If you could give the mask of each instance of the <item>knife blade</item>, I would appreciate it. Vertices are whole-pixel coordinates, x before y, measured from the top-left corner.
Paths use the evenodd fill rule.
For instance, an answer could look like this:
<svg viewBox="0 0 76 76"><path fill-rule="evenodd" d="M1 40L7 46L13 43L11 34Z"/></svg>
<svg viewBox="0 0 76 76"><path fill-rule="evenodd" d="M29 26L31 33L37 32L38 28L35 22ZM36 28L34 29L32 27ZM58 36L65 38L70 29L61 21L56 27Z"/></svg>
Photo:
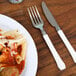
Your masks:
<svg viewBox="0 0 76 76"><path fill-rule="evenodd" d="M75 50L72 46L67 38L64 33L60 28L58 24L52 14L49 10L48 7L47 7L45 2L43 0L42 4L42 8L45 15L50 24L56 28L58 34L62 40L69 52L72 57L73 60L76 64L76 54Z"/></svg>
<svg viewBox="0 0 76 76"><path fill-rule="evenodd" d="M47 7L45 3L46 2L42 2L42 8L46 17L50 24L56 28L58 30L60 30L60 28L54 17Z"/></svg>

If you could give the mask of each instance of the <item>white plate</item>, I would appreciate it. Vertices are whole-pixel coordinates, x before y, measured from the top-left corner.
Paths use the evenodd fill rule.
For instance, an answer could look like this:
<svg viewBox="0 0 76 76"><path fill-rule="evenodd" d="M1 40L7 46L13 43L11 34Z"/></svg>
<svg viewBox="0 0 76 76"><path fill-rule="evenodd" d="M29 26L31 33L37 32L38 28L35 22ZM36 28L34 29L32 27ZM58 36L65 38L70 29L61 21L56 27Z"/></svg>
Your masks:
<svg viewBox="0 0 76 76"><path fill-rule="evenodd" d="M26 38L28 47L27 48L27 53L26 60L26 64L25 68L20 76L36 76L37 69L38 63L37 48L36 50L35 44L32 38L29 33L21 24L14 20L4 15L0 14L0 28L5 29L3 30L7 30L18 29Z"/></svg>

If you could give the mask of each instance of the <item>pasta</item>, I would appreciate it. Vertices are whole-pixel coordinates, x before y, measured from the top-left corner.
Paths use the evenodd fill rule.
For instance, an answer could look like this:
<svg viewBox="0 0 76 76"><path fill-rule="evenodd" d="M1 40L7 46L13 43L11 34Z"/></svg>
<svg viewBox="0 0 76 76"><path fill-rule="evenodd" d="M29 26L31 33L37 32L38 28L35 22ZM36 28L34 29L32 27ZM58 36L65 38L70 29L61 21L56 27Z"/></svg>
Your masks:
<svg viewBox="0 0 76 76"><path fill-rule="evenodd" d="M13 66L13 65L18 67L19 69L19 65L24 64L21 62L24 62L26 53L26 41L25 37L18 32L18 30L14 30L8 31L0 30L0 68L3 67L3 68L7 66L8 65L9 67L9 65ZM3 63L5 64L2 64Z"/></svg>

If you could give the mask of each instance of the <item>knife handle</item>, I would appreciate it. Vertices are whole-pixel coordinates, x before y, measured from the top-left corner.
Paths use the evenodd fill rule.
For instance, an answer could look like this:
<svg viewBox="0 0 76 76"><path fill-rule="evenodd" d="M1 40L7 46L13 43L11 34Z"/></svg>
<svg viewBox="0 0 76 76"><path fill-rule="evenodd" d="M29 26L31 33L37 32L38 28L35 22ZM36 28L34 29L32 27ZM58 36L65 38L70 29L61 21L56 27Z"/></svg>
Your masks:
<svg viewBox="0 0 76 76"><path fill-rule="evenodd" d="M62 30L59 30L58 33L60 37L64 43L72 57L74 62L76 63L76 53L74 49L70 43L65 35Z"/></svg>
<svg viewBox="0 0 76 76"><path fill-rule="evenodd" d="M66 68L65 64L57 52L53 44L52 43L52 42L47 34L44 34L43 37L50 50L50 51L52 54L56 62L59 69L62 70L66 69Z"/></svg>

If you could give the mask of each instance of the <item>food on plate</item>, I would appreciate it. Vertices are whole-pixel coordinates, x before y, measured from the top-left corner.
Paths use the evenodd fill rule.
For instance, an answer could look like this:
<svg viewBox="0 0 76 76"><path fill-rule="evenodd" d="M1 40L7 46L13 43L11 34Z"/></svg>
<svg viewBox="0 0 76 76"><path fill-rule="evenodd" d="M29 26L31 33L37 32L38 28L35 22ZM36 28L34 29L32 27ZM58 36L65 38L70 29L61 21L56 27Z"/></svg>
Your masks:
<svg viewBox="0 0 76 76"><path fill-rule="evenodd" d="M19 76L19 72L17 68L13 66L14 67L7 67L0 72L0 76Z"/></svg>
<svg viewBox="0 0 76 76"><path fill-rule="evenodd" d="M8 72L10 75L8 76L12 76L12 73L16 72L16 75L14 76L19 76L20 73L21 75L21 73L24 68L25 61L26 51L26 40L24 36L17 30L13 30L9 31L0 30L0 76L7 76Z"/></svg>

